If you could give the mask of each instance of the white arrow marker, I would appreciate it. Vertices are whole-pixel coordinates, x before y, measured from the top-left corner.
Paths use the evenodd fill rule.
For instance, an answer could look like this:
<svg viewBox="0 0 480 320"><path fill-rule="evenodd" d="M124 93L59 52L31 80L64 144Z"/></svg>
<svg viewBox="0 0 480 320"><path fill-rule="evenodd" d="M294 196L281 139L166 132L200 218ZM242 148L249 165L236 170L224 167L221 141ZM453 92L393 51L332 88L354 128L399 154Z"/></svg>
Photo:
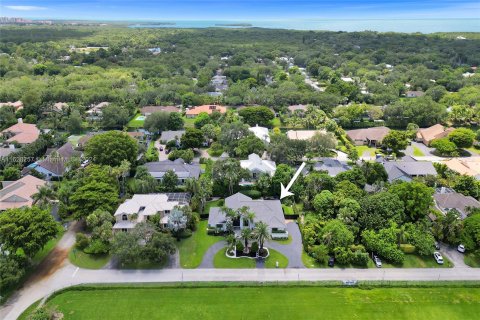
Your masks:
<svg viewBox="0 0 480 320"><path fill-rule="evenodd" d="M284 186L282 182L281 185L281 192L280 199L282 199L288 196L290 196L294 194L290 192L289 191L289 190L304 168L306 164L303 162L294 175L291 180L288 184L286 188Z"/></svg>

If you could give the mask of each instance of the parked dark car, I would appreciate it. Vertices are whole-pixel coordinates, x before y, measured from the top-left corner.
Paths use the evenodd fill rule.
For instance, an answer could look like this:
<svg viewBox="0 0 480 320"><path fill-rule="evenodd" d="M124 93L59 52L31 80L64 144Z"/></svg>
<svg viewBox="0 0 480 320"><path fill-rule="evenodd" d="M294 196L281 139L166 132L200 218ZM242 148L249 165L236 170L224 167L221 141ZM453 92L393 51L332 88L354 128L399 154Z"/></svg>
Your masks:
<svg viewBox="0 0 480 320"><path fill-rule="evenodd" d="M334 257L330 257L328 261L328 266L330 267L334 267L334 261L335 261Z"/></svg>
<svg viewBox="0 0 480 320"><path fill-rule="evenodd" d="M161 145L159 148L159 151L163 151L164 149Z"/></svg>

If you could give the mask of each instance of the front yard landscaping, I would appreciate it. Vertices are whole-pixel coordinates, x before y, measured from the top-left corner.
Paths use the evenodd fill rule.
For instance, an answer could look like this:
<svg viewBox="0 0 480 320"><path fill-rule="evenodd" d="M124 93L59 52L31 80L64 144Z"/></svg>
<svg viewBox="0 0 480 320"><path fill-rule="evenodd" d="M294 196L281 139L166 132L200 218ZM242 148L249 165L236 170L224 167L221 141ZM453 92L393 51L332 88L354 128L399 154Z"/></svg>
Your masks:
<svg viewBox="0 0 480 320"><path fill-rule="evenodd" d="M413 148L413 155L416 156L425 156L425 155L420 148L416 146L412 146Z"/></svg>
<svg viewBox="0 0 480 320"><path fill-rule="evenodd" d="M90 269L101 269L107 264L111 257L109 254L97 255L92 254L88 254L80 250L73 248L69 253L68 257L71 263L81 268Z"/></svg>
<svg viewBox="0 0 480 320"><path fill-rule="evenodd" d="M208 222L205 220L201 220L197 226L197 230L193 233L191 237L182 240L178 243L178 247L180 255L180 264L182 268L197 268L201 263L204 255L210 246L219 241L223 240L223 237L219 236L212 236L207 234L207 228Z"/></svg>
<svg viewBox="0 0 480 320"><path fill-rule="evenodd" d="M368 152L368 155L372 157L375 157L375 153L377 149L372 147L361 145L363 146L355 146L355 148L358 152L359 157L365 156L364 155L364 153Z"/></svg>
<svg viewBox="0 0 480 320"><path fill-rule="evenodd" d="M406 288L402 287L369 289L313 286L296 286L291 284L276 286L255 286L219 285L214 287L212 283L210 287L201 286L171 287L96 287L72 289L58 294L46 302L48 307L56 307L68 319L74 320L93 319L115 320L130 319L245 319L244 311L248 310L248 319L401 319L417 320L430 319L477 319L480 306L480 288L446 287Z"/></svg>
<svg viewBox="0 0 480 320"><path fill-rule="evenodd" d="M475 268L480 268L480 255L472 253L467 253L466 255L465 253L464 262L469 266Z"/></svg>
<svg viewBox="0 0 480 320"><path fill-rule="evenodd" d="M227 248L223 248L217 252L214 257L214 268L256 268L256 259L243 257L244 258L228 258L225 254ZM288 265L288 258L279 252L273 249L268 248L270 254L266 260L265 258L265 268L276 268L276 262L279 261L279 268L286 268Z"/></svg>

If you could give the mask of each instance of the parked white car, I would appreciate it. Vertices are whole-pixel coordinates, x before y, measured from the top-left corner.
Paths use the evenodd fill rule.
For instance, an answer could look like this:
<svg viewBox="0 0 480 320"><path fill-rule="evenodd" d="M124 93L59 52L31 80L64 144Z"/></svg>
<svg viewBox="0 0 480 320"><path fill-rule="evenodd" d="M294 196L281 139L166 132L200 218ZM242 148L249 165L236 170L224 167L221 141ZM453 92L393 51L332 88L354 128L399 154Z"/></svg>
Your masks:
<svg viewBox="0 0 480 320"><path fill-rule="evenodd" d="M435 259L438 264L443 264L444 262L442 255L438 252L434 252L434 254L433 254Z"/></svg>
<svg viewBox="0 0 480 320"><path fill-rule="evenodd" d="M457 251L461 253L465 253L465 246L462 244L461 244L457 247Z"/></svg>
<svg viewBox="0 0 480 320"><path fill-rule="evenodd" d="M373 260L375 264L375 265L377 268L381 268L382 267L382 263L379 257L375 255L373 255Z"/></svg>

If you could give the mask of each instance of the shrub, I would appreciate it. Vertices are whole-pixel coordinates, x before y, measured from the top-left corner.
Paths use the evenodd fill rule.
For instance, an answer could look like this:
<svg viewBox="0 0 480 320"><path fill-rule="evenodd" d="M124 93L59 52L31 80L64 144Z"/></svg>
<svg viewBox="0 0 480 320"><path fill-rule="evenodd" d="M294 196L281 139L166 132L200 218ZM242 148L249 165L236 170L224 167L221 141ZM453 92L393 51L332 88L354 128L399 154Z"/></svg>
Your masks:
<svg viewBox="0 0 480 320"><path fill-rule="evenodd" d="M221 144L217 142L213 142L215 143L212 143L208 152L210 156L216 157L220 156L223 152L223 148Z"/></svg>
<svg viewBox="0 0 480 320"><path fill-rule="evenodd" d="M335 259L338 263L342 265L346 265L350 263L351 261L351 254L350 250L346 249L342 247L335 247L334 250Z"/></svg>
<svg viewBox="0 0 480 320"><path fill-rule="evenodd" d="M173 161L179 158L183 159L186 163L190 163L193 159L194 158L194 154L192 150L190 149L186 149L188 150L175 150L171 152L168 156L168 159Z"/></svg>
<svg viewBox="0 0 480 320"><path fill-rule="evenodd" d="M91 241L89 246L88 247L84 249L84 252L88 254L104 254L109 252L109 245L97 239L92 241Z"/></svg>
<svg viewBox="0 0 480 320"><path fill-rule="evenodd" d="M328 251L327 247L324 245L317 245L312 248L312 253L311 251L312 256L317 262L321 263L325 263L327 262L329 258Z"/></svg>
<svg viewBox="0 0 480 320"><path fill-rule="evenodd" d="M262 195L260 191L253 189L249 190L245 190L239 191L243 194L252 198L253 199L259 199L261 196Z"/></svg>
<svg viewBox="0 0 480 320"><path fill-rule="evenodd" d="M239 252L243 252L244 248L244 244L240 241L239 240L236 244L236 251Z"/></svg>
<svg viewBox="0 0 480 320"><path fill-rule="evenodd" d="M415 252L416 248L414 245L408 244L400 244L400 250L403 252L408 254L413 253Z"/></svg>
<svg viewBox="0 0 480 320"><path fill-rule="evenodd" d="M85 234L81 233L76 233L76 242L75 244L78 249L83 250L90 245L90 240Z"/></svg>
<svg viewBox="0 0 480 320"><path fill-rule="evenodd" d="M369 259L369 257L368 253L360 251L355 251L351 256L351 263L357 266L366 267L368 263Z"/></svg>
<svg viewBox="0 0 480 320"><path fill-rule="evenodd" d="M251 251L256 253L257 251L258 253L259 247L258 242L253 242L251 245L250 249Z"/></svg>
<svg viewBox="0 0 480 320"><path fill-rule="evenodd" d="M190 238L188 237L192 236L192 230L188 229L184 229L179 235L179 238L185 239L186 238Z"/></svg>

